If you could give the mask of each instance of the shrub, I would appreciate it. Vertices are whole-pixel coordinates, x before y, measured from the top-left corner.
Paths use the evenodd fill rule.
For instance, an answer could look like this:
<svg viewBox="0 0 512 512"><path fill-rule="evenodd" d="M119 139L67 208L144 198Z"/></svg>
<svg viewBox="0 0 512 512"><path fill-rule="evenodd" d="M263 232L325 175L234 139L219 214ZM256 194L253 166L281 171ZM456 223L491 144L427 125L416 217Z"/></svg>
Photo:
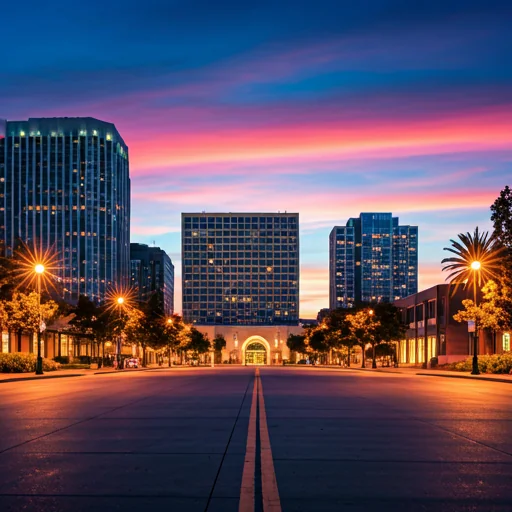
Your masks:
<svg viewBox="0 0 512 512"><path fill-rule="evenodd" d="M0 353L0 373L16 373L35 372L37 356L35 354L25 353ZM43 371L54 371L59 369L60 365L55 361L43 358Z"/></svg>
<svg viewBox="0 0 512 512"><path fill-rule="evenodd" d="M486 355L478 356L479 371L482 373L499 374L507 374L512 372L512 352L507 352L502 354ZM451 370L468 372L472 370L472 356L463 361L456 362L446 366L445 368Z"/></svg>
<svg viewBox="0 0 512 512"><path fill-rule="evenodd" d="M71 363L69 364L62 364L60 368L64 370L67 369L90 369L90 365L88 364Z"/></svg>

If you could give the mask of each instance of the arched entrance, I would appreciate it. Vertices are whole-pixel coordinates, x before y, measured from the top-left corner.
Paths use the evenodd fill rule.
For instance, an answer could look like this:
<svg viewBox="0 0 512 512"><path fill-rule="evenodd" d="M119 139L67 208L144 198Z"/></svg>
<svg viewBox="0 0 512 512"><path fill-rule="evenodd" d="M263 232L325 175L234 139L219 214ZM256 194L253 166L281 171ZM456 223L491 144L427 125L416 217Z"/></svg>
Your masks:
<svg viewBox="0 0 512 512"><path fill-rule="evenodd" d="M243 364L248 365L261 365L270 364L270 347L267 341L259 337L251 337L246 340L242 347L243 359Z"/></svg>

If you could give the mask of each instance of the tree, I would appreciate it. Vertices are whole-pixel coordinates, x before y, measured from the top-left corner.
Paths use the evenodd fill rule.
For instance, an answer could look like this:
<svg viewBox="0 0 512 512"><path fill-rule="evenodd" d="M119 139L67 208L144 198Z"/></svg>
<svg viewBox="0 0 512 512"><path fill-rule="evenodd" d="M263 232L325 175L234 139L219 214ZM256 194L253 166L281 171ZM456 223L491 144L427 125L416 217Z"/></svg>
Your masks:
<svg viewBox="0 0 512 512"><path fill-rule="evenodd" d="M361 346L362 352L362 368L365 368L365 348L368 343L372 345L372 352L374 355L372 367L376 367L375 358L375 347L376 341L375 330L378 325L378 321L374 317L374 311L370 308L364 308L352 314L348 314L346 318L350 325L350 329L352 337L357 340L357 344Z"/></svg>
<svg viewBox="0 0 512 512"><path fill-rule="evenodd" d="M290 351L295 352L299 354L304 354L307 352L307 348L305 340L306 340L306 335L299 335L289 334L286 342L287 346L290 350Z"/></svg>
<svg viewBox="0 0 512 512"><path fill-rule="evenodd" d="M393 342L400 340L404 337L408 326L402 322L400 309L389 303L380 303L374 305L374 311L377 322L374 327L374 333L375 343L371 346L374 348L380 344L384 344L388 345ZM376 363L371 366L376 367Z"/></svg>
<svg viewBox="0 0 512 512"><path fill-rule="evenodd" d="M176 314L174 314L165 320L164 325L162 341L168 352L168 363L170 368L172 365L172 356L180 347L182 348L186 346L188 342L188 331L181 316Z"/></svg>
<svg viewBox="0 0 512 512"><path fill-rule="evenodd" d="M447 278L454 285L453 294L462 283L473 290L475 304L477 300L477 291L490 280L499 279L501 259L505 248L499 244L495 238L489 237L487 232L480 234L477 226L473 236L469 233L458 235L461 243L451 240L452 247L443 249L455 253L456 257L444 258L441 263L445 265L442 270L451 272ZM479 374L478 361L478 317L475 317L475 331L473 339L473 367L472 374Z"/></svg>
<svg viewBox="0 0 512 512"><path fill-rule="evenodd" d="M190 330L188 343L185 348L186 351L191 351L194 359L198 359L200 354L207 353L210 349L210 343L207 334L201 332L193 326Z"/></svg>
<svg viewBox="0 0 512 512"><path fill-rule="evenodd" d="M493 236L499 243L510 251L512 250L512 192L507 185L504 190L501 191L500 195L491 206L490 208L492 212L491 218L494 228Z"/></svg>
<svg viewBox="0 0 512 512"><path fill-rule="evenodd" d="M54 318L58 311L58 304L52 300L40 303L40 297L38 293L32 292L28 294L15 292L11 300L4 303L4 310L6 317L4 321L8 329L18 334L18 345L20 344L21 334L24 332L30 332L36 334L39 332L41 319L45 322L49 322Z"/></svg>
<svg viewBox="0 0 512 512"><path fill-rule="evenodd" d="M495 279L499 276L500 260L503 255L503 248L498 245L495 238L489 236L488 232L480 234L477 226L473 235L469 233L458 235L460 242L451 239L452 247L446 247L443 249L457 255L454 257L445 258L440 262L445 265L441 270L450 272L447 278L451 284L455 284L454 293L461 284L466 283L472 285L475 289L481 286L491 279ZM476 261L481 265L478 268L473 265Z"/></svg>
<svg viewBox="0 0 512 512"><path fill-rule="evenodd" d="M213 340L212 343L212 349L214 350L217 361L215 362L221 362L222 360L221 354L223 349L226 348L226 340L223 334L217 334Z"/></svg>
<svg viewBox="0 0 512 512"><path fill-rule="evenodd" d="M326 329L327 343L332 350L342 353L346 350L347 360L347 366L350 366L350 360L353 347L357 344L357 340L354 336L351 329L351 325L347 317L349 313L347 309L338 308L329 312L324 319L323 324L324 329Z"/></svg>
<svg viewBox="0 0 512 512"><path fill-rule="evenodd" d="M493 236L499 245L504 248L504 253L501 259L500 272L500 277L497 281L498 286L497 297L495 303L503 312L503 317L500 321L500 328L506 330L512 329L512 192L507 185L490 208L492 212L491 219L494 229Z"/></svg>
<svg viewBox="0 0 512 512"><path fill-rule="evenodd" d="M496 283L491 280L482 288L483 297L479 305L476 305L473 300L467 299L462 301L464 309L457 312L453 317L458 322L463 322L476 321L478 325L481 329L488 329L492 332L493 338L493 342L494 348L496 343L496 333L504 324L507 320L507 312L499 306L500 297L499 296L499 289Z"/></svg>
<svg viewBox="0 0 512 512"><path fill-rule="evenodd" d="M309 349L309 352L315 353L315 357L319 354L324 354L328 352L329 348L327 341L327 335L324 329L320 326L310 330L306 336L306 345Z"/></svg>

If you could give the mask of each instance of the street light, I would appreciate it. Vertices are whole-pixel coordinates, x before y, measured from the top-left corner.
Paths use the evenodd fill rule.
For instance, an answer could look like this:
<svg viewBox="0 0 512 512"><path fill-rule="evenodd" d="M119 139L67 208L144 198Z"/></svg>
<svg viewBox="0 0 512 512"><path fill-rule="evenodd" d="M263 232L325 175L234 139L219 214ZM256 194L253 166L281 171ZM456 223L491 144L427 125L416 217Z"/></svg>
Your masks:
<svg viewBox="0 0 512 512"><path fill-rule="evenodd" d="M472 375L479 375L480 373L478 365L478 333L477 310L477 281L480 282L480 278L473 278L474 297L475 317L475 327L473 339L473 346ZM471 269L475 272L479 272L481 268L481 261L475 260L470 265Z"/></svg>
<svg viewBox="0 0 512 512"><path fill-rule="evenodd" d="M116 355L117 363L117 370L121 370L121 356L122 342L121 325L123 306L125 302L125 298L123 296L119 296L116 300L117 304L119 308L119 321L120 319L119 325L120 330L119 335L117 341L117 357Z"/></svg>
<svg viewBox="0 0 512 512"><path fill-rule="evenodd" d="M43 364L41 352L41 335L45 328L45 326L42 318L41 301L41 275L45 272L45 268L43 264L37 263L34 267L34 271L36 275L37 283L38 304L39 324L37 332L37 353L36 368L35 375L43 375Z"/></svg>

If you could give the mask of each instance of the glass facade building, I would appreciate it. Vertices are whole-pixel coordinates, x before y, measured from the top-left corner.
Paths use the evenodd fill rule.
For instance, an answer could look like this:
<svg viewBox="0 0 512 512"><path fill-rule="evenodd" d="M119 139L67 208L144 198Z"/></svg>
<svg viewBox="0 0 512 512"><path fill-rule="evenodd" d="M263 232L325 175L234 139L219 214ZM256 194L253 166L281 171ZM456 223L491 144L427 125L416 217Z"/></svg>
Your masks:
<svg viewBox="0 0 512 512"><path fill-rule="evenodd" d="M136 291L138 300L144 302L148 300L152 294L158 293L160 297L162 311L165 315L169 316L174 313L174 266L169 256L161 249L157 247L150 247L144 244L130 243L131 272L131 285Z"/></svg>
<svg viewBox="0 0 512 512"><path fill-rule="evenodd" d="M295 213L217 213L213 214L183 213L182 218L182 260L183 313L185 321L201 325L299 325L299 215Z"/></svg>
<svg viewBox="0 0 512 512"><path fill-rule="evenodd" d="M128 148L113 124L90 118L31 118L27 121L7 121L0 124L0 249L3 254L10 256L18 239L40 249L52 249L58 260L59 290L64 300L75 303L81 293L94 300L101 301L110 287L128 285L129 279L130 182L129 175Z"/></svg>
<svg viewBox="0 0 512 512"><path fill-rule="evenodd" d="M329 263L330 283L330 308L351 307L356 303L365 302L391 302L417 292L418 280L418 226L400 226L398 218L389 213L361 213L359 218L350 218L345 226L335 226L331 232L329 244L330 250Z"/></svg>

